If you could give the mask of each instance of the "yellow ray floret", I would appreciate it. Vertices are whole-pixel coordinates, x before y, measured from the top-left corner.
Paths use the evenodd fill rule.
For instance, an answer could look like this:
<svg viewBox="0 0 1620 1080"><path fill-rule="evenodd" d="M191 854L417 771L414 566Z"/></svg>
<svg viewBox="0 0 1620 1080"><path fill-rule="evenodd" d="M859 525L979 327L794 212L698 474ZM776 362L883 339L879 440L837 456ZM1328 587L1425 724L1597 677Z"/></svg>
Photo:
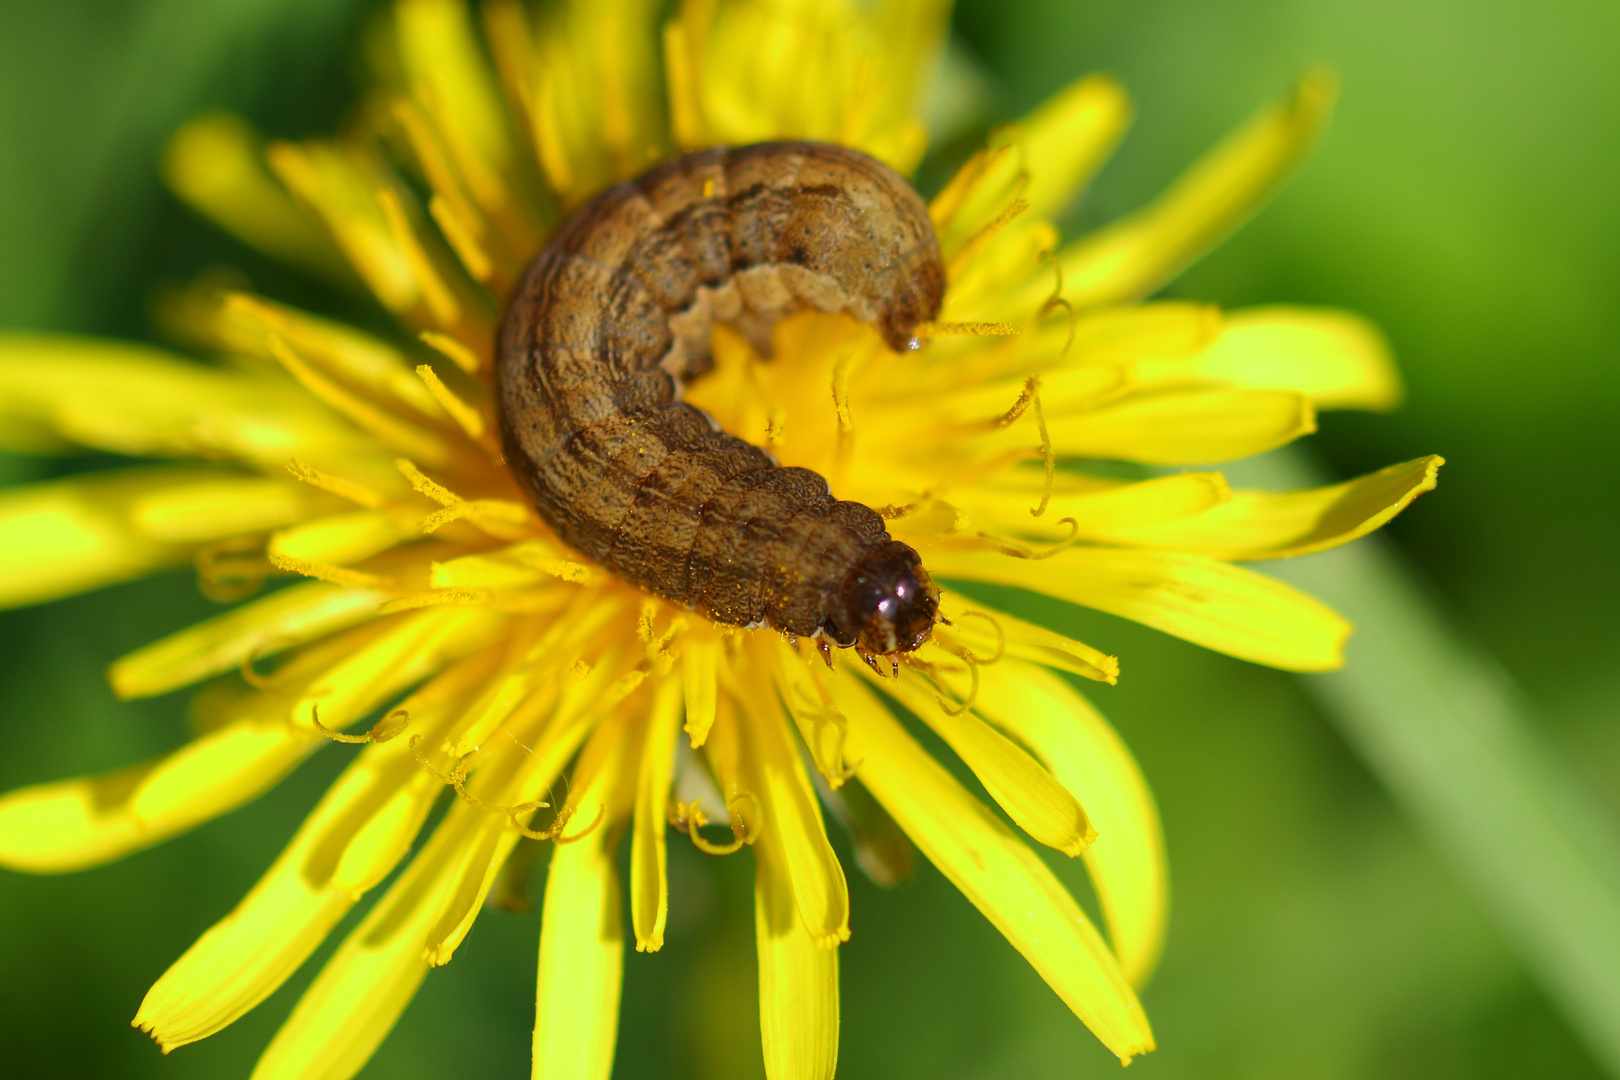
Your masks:
<svg viewBox="0 0 1620 1080"><path fill-rule="evenodd" d="M1288 99L1258 116L1185 173L1163 196L1139 212L1072 244L1061 252L1067 297L1079 307L1145 297L1220 240L1268 199L1300 162L1324 129L1337 90L1335 77L1318 69L1305 76Z"/></svg>
<svg viewBox="0 0 1620 1080"><path fill-rule="evenodd" d="M865 150L905 173L914 167L926 145L926 135L914 112L921 85L942 38L948 7L935 1L869 4L747 1L727 4L689 3L666 29L664 45L677 138L689 148L718 143L744 144L778 137L837 141Z"/></svg>
<svg viewBox="0 0 1620 1080"><path fill-rule="evenodd" d="M351 269L325 232L303 212L263 164L261 139L247 122L230 113L216 112L196 118L177 131L164 150L163 175L169 187L196 210L248 244L285 261L314 270L325 277L347 285L355 282Z"/></svg>
<svg viewBox="0 0 1620 1080"><path fill-rule="evenodd" d="M0 605L9 606L46 600L138 576L204 552L204 545L305 518L328 505L326 497L288 481L239 474L220 469L161 467L128 469L83 475L9 491L0 496L0 556L10 572L0 587Z"/></svg>
<svg viewBox="0 0 1620 1080"><path fill-rule="evenodd" d="M1119 659L1083 643L1009 615L983 604L969 602L955 593L946 592L942 597L941 612L950 622L934 629L941 645L953 651L967 649L979 657L984 671L1002 656L1015 657L1112 685L1117 683L1120 671Z"/></svg>
<svg viewBox="0 0 1620 1080"><path fill-rule="evenodd" d="M223 726L162 759L100 776L38 785L0 795L0 865L40 873L59 873L98 865L159 842L249 801L278 782L322 741L318 736L289 728L280 718L256 715Z"/></svg>
<svg viewBox="0 0 1620 1080"><path fill-rule="evenodd" d="M631 859L631 908L637 951L657 951L662 947L668 911L667 858L666 844L667 814L675 749L684 698L684 686L679 674L668 676L660 683L648 722L648 735L637 779Z"/></svg>
<svg viewBox="0 0 1620 1080"><path fill-rule="evenodd" d="M1116 961L1077 904L1027 847L932 760L854 677L843 681L851 722L851 755L862 762L860 778L930 860L1007 938L1108 1048L1124 1061L1154 1048L1153 1037L1140 1005Z"/></svg>
<svg viewBox="0 0 1620 1080"><path fill-rule="evenodd" d="M1045 512L1038 517L1032 513L1044 488L1041 476L1028 469L1001 478L999 483L984 482L963 486L952 493L963 506L972 506L971 524L992 532L1044 537L1051 535L1056 521L1073 520L1075 537L1088 541L1113 542L1117 536L1203 514L1231 499L1231 491L1223 475L1213 472L1192 472L1136 482L1096 482L1089 490L1081 489L1067 476L1052 494Z"/></svg>
<svg viewBox="0 0 1620 1080"><path fill-rule="evenodd" d="M913 671L903 672L900 680L880 684L932 728L979 778L986 790L1015 822L1035 839L1072 857L1084 850L1096 834L1083 808L1068 791L1025 751L966 708L977 701L979 672L974 672L970 699L957 706L937 696L937 689L949 685L941 669L953 659L940 648L921 650L917 662L929 664L939 687L930 685Z"/></svg>
<svg viewBox="0 0 1620 1080"><path fill-rule="evenodd" d="M977 580L1020 587L1129 618L1222 653L1289 670L1330 670L1343 664L1342 646L1351 629L1346 621L1320 602L1276 580L1205 557L1191 554L1091 547L1070 547L1051 566L992 553L939 546L928 549L925 556L936 573L948 579Z"/></svg>
<svg viewBox="0 0 1620 1080"><path fill-rule="evenodd" d="M306 1078L345 1080L361 1067L388 1032L430 967L423 951L429 929L438 920L468 862L482 854L470 835L473 828L491 817L469 805L457 804L394 886L343 943L301 999L252 1072L255 1080Z"/></svg>
<svg viewBox="0 0 1620 1080"><path fill-rule="evenodd" d="M772 642L756 637L746 674L753 677L733 691L740 708L731 731L721 720L711 734L710 745L717 746L716 735L722 733L737 741L737 765L730 784L755 796L765 836L784 864L801 919L813 943L828 949L849 938L849 901L844 873L827 839L818 802L796 747L790 743L791 727L777 704L766 658Z"/></svg>
<svg viewBox="0 0 1620 1080"><path fill-rule="evenodd" d="M1031 213L1043 217L1054 215L1079 194L1116 145L1131 119L1131 107L1124 89L1108 76L1092 75L1075 81L996 137L1018 142L1030 181L1022 194L1029 201Z"/></svg>
<svg viewBox="0 0 1620 1080"><path fill-rule="evenodd" d="M1365 318L1334 310L1278 306L1242 310L1226 314L1218 338L1196 354L1179 357L1145 357L1132 366L1133 377L1144 382L1188 380L1204 381L1252 389L1291 390L1308 396L1317 408L1388 411L1399 405L1403 390L1388 347L1382 335Z"/></svg>
<svg viewBox="0 0 1620 1080"><path fill-rule="evenodd" d="M832 1080L836 1067L839 1027L838 951L818 942L795 911L793 882L785 854L771 836L755 844L755 927L761 1036L767 1076L787 1080Z"/></svg>
<svg viewBox="0 0 1620 1080"><path fill-rule="evenodd" d="M459 217L475 223L482 238L497 237L525 249L538 238L534 212L521 188L509 182L518 155L493 77L484 62L466 6L453 0L408 0L394 8L395 45L409 105L427 129L412 139L431 138L442 148L444 171L430 170L429 179L440 194L454 200ZM418 158L423 159L423 146L418 142Z"/></svg>
<svg viewBox="0 0 1620 1080"><path fill-rule="evenodd" d="M110 666L107 679L116 693L123 698L145 697L165 693L331 634L373 617L385 594L375 590L343 588L324 583L311 583L287 588L180 631L130 653Z"/></svg>
<svg viewBox="0 0 1620 1080"><path fill-rule="evenodd" d="M70 338L0 334L0 379L8 389L0 410L0 438L18 449L79 446L139 457L201 457L233 459L278 472L289 457L302 457L317 466L338 461L351 471L364 471L379 451L375 442L323 408L292 381L279 376L200 365L149 347Z"/></svg>
<svg viewBox="0 0 1620 1080"><path fill-rule="evenodd" d="M551 862L542 918L532 1076L546 1080L607 1080L612 1068L624 951L619 879L613 853L635 799L635 764L630 730L641 725L623 720L602 726L576 773L576 794L570 798L584 819L601 815L599 824L584 839L556 847Z"/></svg>
<svg viewBox="0 0 1620 1080"><path fill-rule="evenodd" d="M1112 948L1128 981L1140 988L1156 965L1168 917L1168 871L1158 815L1147 784L1129 751L1095 708L1060 679L1034 665L1010 660L983 668L980 709L988 720L1032 749L1055 777L1077 798L1084 801L1097 838L1082 852L1108 926Z"/></svg>
<svg viewBox="0 0 1620 1080"><path fill-rule="evenodd" d="M343 566L364 560L407 541L421 538L420 515L417 509L395 505L383 510L357 510L315 518L274 531L266 542L266 553L272 562L283 560L283 566L318 564Z"/></svg>
<svg viewBox="0 0 1620 1080"><path fill-rule="evenodd" d="M328 791L278 860L231 914L208 931L149 991L134 1021L166 1050L201 1039L229 1024L278 987L309 956L365 890L381 879L406 852L440 788L416 765L403 738L366 749ZM420 694L401 707L418 730L430 730L435 720L433 694Z"/></svg>
<svg viewBox="0 0 1620 1080"><path fill-rule="evenodd" d="M311 365L392 407L404 407L412 412L435 420L443 415L412 373L411 365L400 351L384 341L342 325L246 293L234 292L218 296L216 314L210 325L216 346L238 353L273 360L277 359L271 343L279 339Z"/></svg>
<svg viewBox="0 0 1620 1080"><path fill-rule="evenodd" d="M1196 516L1118 531L1114 538L1118 543L1203 553L1225 559L1266 559L1306 554L1341 545L1380 528L1421 494L1434 489L1443 458L1431 455L1340 484L1291 492L1237 491L1224 503Z"/></svg>

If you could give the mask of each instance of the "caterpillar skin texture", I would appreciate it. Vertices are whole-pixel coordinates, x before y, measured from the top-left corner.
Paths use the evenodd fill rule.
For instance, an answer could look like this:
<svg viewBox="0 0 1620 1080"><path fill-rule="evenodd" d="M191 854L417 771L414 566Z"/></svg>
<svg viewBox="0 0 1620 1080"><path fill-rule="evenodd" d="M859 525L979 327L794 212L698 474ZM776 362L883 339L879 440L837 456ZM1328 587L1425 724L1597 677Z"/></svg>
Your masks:
<svg viewBox="0 0 1620 1080"><path fill-rule="evenodd" d="M860 503L834 500L823 477L808 469L778 466L767 452L721 430L709 415L681 401L677 379L707 371L712 323L730 322L768 353L770 326L797 310L845 311L876 326L891 349L910 349L915 326L938 315L946 279L937 240L922 199L896 172L864 154L830 143L780 142L691 152L599 194L568 218L524 275L503 323L499 351L499 411L505 456L543 516L567 542L634 585L730 625L763 626L881 655L912 651L926 639L937 617L939 593L914 549L890 538L880 515Z"/></svg>

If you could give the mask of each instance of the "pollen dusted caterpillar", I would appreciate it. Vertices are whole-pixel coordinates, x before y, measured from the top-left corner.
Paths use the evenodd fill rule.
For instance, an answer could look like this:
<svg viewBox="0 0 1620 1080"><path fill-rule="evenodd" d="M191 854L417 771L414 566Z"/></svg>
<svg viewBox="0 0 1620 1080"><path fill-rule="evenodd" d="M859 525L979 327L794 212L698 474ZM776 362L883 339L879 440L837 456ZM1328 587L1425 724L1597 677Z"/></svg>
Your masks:
<svg viewBox="0 0 1620 1080"><path fill-rule="evenodd" d="M803 307L849 314L875 325L891 349L915 348L914 327L938 315L946 276L930 217L918 194L890 168L859 152L828 143L780 142L688 153L601 193L569 217L527 271L505 317L499 348L500 422L506 457L531 494L540 513L566 541L632 584L726 624L769 627L830 645L892 656L920 647L938 617L939 593L914 549L890 538L879 514L859 503L834 500L823 477L809 469L778 466L767 452L723 431L709 415L681 401L678 380L710 369L709 334L715 320L731 323L768 354L772 324Z"/></svg>

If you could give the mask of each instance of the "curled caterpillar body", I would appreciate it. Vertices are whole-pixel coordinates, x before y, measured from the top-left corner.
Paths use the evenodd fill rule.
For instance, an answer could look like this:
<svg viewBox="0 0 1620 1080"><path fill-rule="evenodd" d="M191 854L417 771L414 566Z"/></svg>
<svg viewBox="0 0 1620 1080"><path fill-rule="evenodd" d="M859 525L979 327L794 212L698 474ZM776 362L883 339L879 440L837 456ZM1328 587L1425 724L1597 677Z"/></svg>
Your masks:
<svg viewBox="0 0 1620 1080"><path fill-rule="evenodd" d="M699 151L665 162L635 180L608 189L575 211L529 268L505 317L499 348L500 424L507 461L530 492L541 515L577 549L641 588L731 625L763 626L881 655L912 651L926 639L937 617L939 593L912 547L891 539L879 514L862 504L834 499L824 478L809 469L778 466L766 452L720 429L707 414L680 401L677 380L707 370L712 323L730 322L767 352L771 325L802 307L845 312L874 324L892 349L914 348L913 328L938 314L946 279L937 240L921 197L890 168L856 151L828 143L786 142Z"/></svg>

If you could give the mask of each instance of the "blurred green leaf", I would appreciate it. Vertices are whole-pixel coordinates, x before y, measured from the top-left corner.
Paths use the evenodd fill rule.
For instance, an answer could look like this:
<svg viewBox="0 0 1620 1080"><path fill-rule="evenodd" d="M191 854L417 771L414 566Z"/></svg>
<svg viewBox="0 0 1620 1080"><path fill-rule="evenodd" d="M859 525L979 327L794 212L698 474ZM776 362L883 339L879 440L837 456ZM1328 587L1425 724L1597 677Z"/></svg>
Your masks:
<svg viewBox="0 0 1620 1080"><path fill-rule="evenodd" d="M249 104L275 94L280 100L256 112L285 115L310 106L309 91L330 91L332 57L345 45L357 0L152 0L123 4L84 0L0 5L0 245L0 325L60 328L98 322L97 301L151 253L139 249L142 232L158 201L157 155L169 132L206 103Z"/></svg>

